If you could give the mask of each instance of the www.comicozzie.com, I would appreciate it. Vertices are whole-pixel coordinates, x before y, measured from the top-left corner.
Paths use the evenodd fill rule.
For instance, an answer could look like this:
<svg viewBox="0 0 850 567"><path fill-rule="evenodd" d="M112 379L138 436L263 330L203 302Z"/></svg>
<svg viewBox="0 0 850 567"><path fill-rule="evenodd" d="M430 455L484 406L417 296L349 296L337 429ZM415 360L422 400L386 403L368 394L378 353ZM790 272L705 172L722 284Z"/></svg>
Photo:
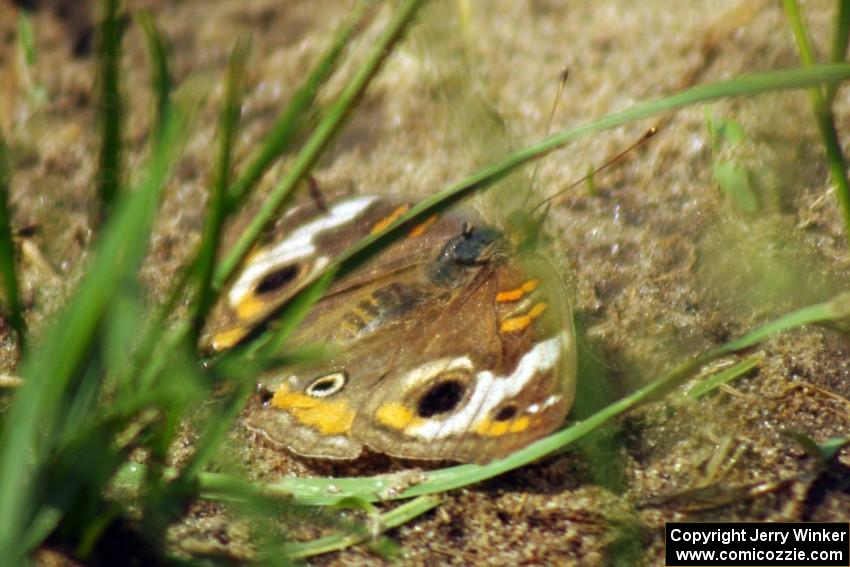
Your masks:
<svg viewBox="0 0 850 567"><path fill-rule="evenodd" d="M670 566L755 565L850 566L850 523L668 523L666 527L666 564Z"/></svg>

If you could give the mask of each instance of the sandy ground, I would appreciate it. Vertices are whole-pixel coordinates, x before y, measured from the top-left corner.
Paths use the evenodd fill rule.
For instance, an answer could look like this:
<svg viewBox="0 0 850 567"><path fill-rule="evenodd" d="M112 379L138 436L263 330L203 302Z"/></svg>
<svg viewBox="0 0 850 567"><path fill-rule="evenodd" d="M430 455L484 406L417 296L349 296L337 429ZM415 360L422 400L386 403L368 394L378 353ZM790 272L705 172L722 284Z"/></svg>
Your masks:
<svg viewBox="0 0 850 567"><path fill-rule="evenodd" d="M558 191L657 124L662 132L611 170L596 176L594 193L584 186L555 201L547 229L555 242L547 252L564 269L582 338L580 390L600 403L615 399L687 358L791 309L833 296L850 269L844 232L805 93L793 92L719 102L583 139L541 162L533 189L544 196ZM391 533L409 564L633 563L663 565L663 526L669 520L848 520L850 493L834 478L814 476L814 461L781 431L798 430L819 441L850 433L850 343L838 331L812 327L775 337L758 347L763 359L757 369L719 393L696 402L660 402L632 414L593 441L480 486L447 494L439 509ZM513 147L542 138L562 68L571 72L552 128L568 127L696 83L797 65L796 51L781 10L774 2L493 1L469 3L465 61L454 60L433 17L393 54L314 175L324 189L372 193L426 195L460 178L493 154L479 121L465 109L482 103L502 116ZM159 218L144 276L154 296L161 293L198 236L210 170L213 127L222 96L221 75L234 37L248 33L253 39L238 156L244 160L315 59L351 2L199 1L148 3L173 46L176 76L210 89ZM93 63L89 55L73 56L69 28L46 10L34 17L39 52L31 83L9 81L15 21L9 4L0 4L3 77L0 119L14 152L13 202L16 226L37 226L33 240L50 266L27 261L24 276L29 320L36 330L71 290L87 252L95 149L92 100ZM407 465L376 458L365 464L330 464L291 457L240 430L233 434L234 450L252 476L269 481L283 474L347 474L397 470ZM742 214L712 179L712 152L705 113L738 122L748 138L723 156L748 167L760 201L758 213ZM178 550L237 557L250 553L249 531L212 505L202 504L172 534ZM131 25L125 62L130 166L140 161L151 110L145 52L138 29ZM819 54L828 52L831 2L820 0L802 5ZM378 559L363 547L315 559L318 564L368 563ZM358 57L389 14L385 7L377 11L353 56ZM460 68L463 95L447 95L440 81ZM843 88L836 101L839 128L847 129L849 93ZM14 369L13 350L5 338L0 369ZM266 191L282 171L275 167L263 180ZM32 85L43 85L45 98L34 96Z"/></svg>

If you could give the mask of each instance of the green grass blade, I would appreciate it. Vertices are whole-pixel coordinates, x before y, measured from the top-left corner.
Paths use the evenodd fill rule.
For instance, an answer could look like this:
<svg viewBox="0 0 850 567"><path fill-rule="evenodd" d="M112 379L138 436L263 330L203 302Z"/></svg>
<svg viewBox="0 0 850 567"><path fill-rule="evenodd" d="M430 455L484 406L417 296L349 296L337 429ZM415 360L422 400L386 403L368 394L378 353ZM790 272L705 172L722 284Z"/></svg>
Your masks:
<svg viewBox="0 0 850 567"><path fill-rule="evenodd" d="M315 282L306 287L290 300L275 324L275 328L271 330L267 339L260 338L247 349L247 353L259 352L261 358L268 358L278 356L286 342L308 314L313 305L321 299L334 280L337 274L336 269L327 272Z"/></svg>
<svg viewBox="0 0 850 567"><path fill-rule="evenodd" d="M241 201L269 167L278 157L292 148L297 137L303 128L319 91L337 68L340 58L349 44L359 25L367 8L373 4L375 0L361 0L339 30L335 34L328 48L323 54L305 81L295 92L290 102L271 127L260 148L250 161L229 191L231 201L237 203Z"/></svg>
<svg viewBox="0 0 850 567"><path fill-rule="evenodd" d="M227 202L227 188L230 183L232 166L234 141L238 128L241 109L242 92L244 75L249 46L246 41L237 41L232 50L228 65L225 100L219 120L219 150L215 165L214 182L209 198L207 216L198 253L192 268L195 274L198 295L192 307L192 344L196 343L206 317L215 299L215 293L211 285L216 254L219 247L223 223L228 213Z"/></svg>
<svg viewBox="0 0 850 567"><path fill-rule="evenodd" d="M28 530L24 535L20 544L20 548L29 550L37 548L41 543L57 526L62 518L62 510L52 506L44 506L38 513L32 522Z"/></svg>
<svg viewBox="0 0 850 567"><path fill-rule="evenodd" d="M691 361L662 378L609 405L586 419L517 451L509 456L485 465L466 464L425 473L423 482L400 493L392 498L405 498L442 492L463 487L489 479L533 462L573 443L646 400L684 381L700 364ZM286 478L267 487L268 492L293 496L299 503L317 505L331 504L345 497L357 497L375 501L386 488L386 479L374 478L325 479L321 478Z"/></svg>
<svg viewBox="0 0 850 567"><path fill-rule="evenodd" d="M713 84L698 86L668 97L635 105L628 109L557 133L534 145L512 153L500 161L484 168L438 193L421 201L400 217L384 232L364 238L331 263L327 269L335 269L360 255L376 248L382 242L395 237L395 232L402 226L438 208L442 208L478 189L487 187L509 175L516 169L557 149L578 138L692 105L734 96L749 96L783 90L796 89L842 81L850 79L850 64L831 64L799 69L752 74ZM230 267L236 260L234 250L233 258L221 275L229 274Z"/></svg>
<svg viewBox="0 0 850 567"><path fill-rule="evenodd" d="M700 382L693 388L687 392L687 397L693 399L697 399L705 395L714 390L721 385L729 382L745 374L757 366L761 361L763 357L757 355L748 358L741 362L733 366L715 374Z"/></svg>
<svg viewBox="0 0 850 567"><path fill-rule="evenodd" d="M292 364L298 359L318 359L327 354L328 349L321 345L315 347L307 346L281 354L286 342L310 312L313 305L321 299L336 277L338 271L332 270L326 272L317 280L295 294L274 317L274 321L259 337L232 348L215 359L214 366L219 372L236 380L255 377L265 371L287 364L286 359ZM244 373L243 368L253 368L252 372Z"/></svg>
<svg viewBox="0 0 850 567"><path fill-rule="evenodd" d="M11 172L7 147L2 132L0 132L0 277L5 295L9 322L16 335L19 352L24 352L25 348L26 332L17 274L16 255L11 226L11 213L9 208Z"/></svg>
<svg viewBox="0 0 850 567"><path fill-rule="evenodd" d="M392 496L392 498L407 498L451 490L486 480L535 461L567 446L635 407L681 384L702 366L716 357L749 347L774 334L807 324L831 321L837 322L846 319L850 313L850 294L843 294L831 301L800 309L760 327L740 338L684 363L667 374L597 412L586 419L530 445L504 458L485 465L462 465L425 473L423 482ZM293 497L298 503L314 505L328 505L345 498L354 497L376 502L393 482L385 477L364 478L285 478L266 487L267 493ZM200 477L203 483L210 482L213 486L224 481L211 474Z"/></svg>
<svg viewBox="0 0 850 567"><path fill-rule="evenodd" d="M170 100L173 83L169 69L167 44L165 39L155 24L149 12L143 11L136 15L136 21L144 33L149 53L149 58L152 63L152 89L156 96L156 101L153 134L157 137L162 129L162 125Z"/></svg>
<svg viewBox="0 0 850 567"><path fill-rule="evenodd" d="M377 531L372 533L346 533L336 534L303 543L292 544L285 547L286 554L293 559L302 559L322 554L341 550L365 542L374 537L379 533L398 527L434 508L440 503L440 499L430 496L424 496L412 500L381 515L377 519Z"/></svg>
<svg viewBox="0 0 850 567"><path fill-rule="evenodd" d="M120 80L121 44L123 33L122 13L120 0L101 0L100 5L102 19L98 28L99 103L98 114L100 133L100 146L97 189L98 207L97 223L101 225L105 222L117 200L122 181L122 142L123 103L120 91Z"/></svg>
<svg viewBox="0 0 850 567"><path fill-rule="evenodd" d="M835 322L839 324L850 316L850 293L845 292L836 296L830 301L805 307L785 315L751 332L736 340L730 342L714 351L719 354L727 354L753 346L772 335L794 328L811 324Z"/></svg>
<svg viewBox="0 0 850 567"><path fill-rule="evenodd" d="M798 48L800 59L804 67L809 67L815 64L815 61L810 41L804 25L802 19L796 0L782 0L783 7L792 29L793 35Z"/></svg>
<svg viewBox="0 0 850 567"><path fill-rule="evenodd" d="M834 116L830 107L823 101L821 105L815 107L815 119L825 147L828 169L830 173L830 177L836 188L836 195L838 199L844 221L845 235L850 247L850 186L846 174L846 162L836 127Z"/></svg>
<svg viewBox="0 0 850 567"><path fill-rule="evenodd" d="M831 63L839 63L845 61L848 47L848 42L850 42L850 0L836 0L837 12L834 17L833 35L833 39L831 47L830 60ZM837 90L837 85L833 84L827 86L826 103L831 105L835 97Z"/></svg>
<svg viewBox="0 0 850 567"><path fill-rule="evenodd" d="M753 74L710 85L702 85L668 97L636 105L631 108L552 135L535 145L513 153L497 163L484 168L433 196L422 200L384 232L366 237L348 249L328 267L327 271L343 268L352 260L358 261L362 255L378 248L381 243L396 236L395 231L404 224L439 207L443 207L477 189L489 186L513 172L517 168L552 151L580 137L695 104L732 96L747 96L787 89L795 89L850 79L850 64L833 64L800 69ZM217 288L228 278L275 211L278 201L284 199L297 181L291 172L274 191L268 203L227 256L217 272L214 284ZM313 281L324 275L315 274Z"/></svg>
<svg viewBox="0 0 850 567"><path fill-rule="evenodd" d="M834 31L833 40L831 48L830 62L837 63L845 61L848 45L850 41L850 0L837 0L837 12L834 19Z"/></svg>
<svg viewBox="0 0 850 567"><path fill-rule="evenodd" d="M275 188L271 192L263 206L240 236L219 266L214 277L214 287L219 290L232 275L262 231L271 221L290 193L310 170L341 126L357 100L366 88L395 44L400 39L422 4L424 0L404 0L399 6L390 22L352 78L322 118L296 157L289 171Z"/></svg>
<svg viewBox="0 0 850 567"><path fill-rule="evenodd" d="M684 363L661 378L652 382L597 412L586 419L530 445L507 457L486 465L462 465L424 473L423 482L403 491L393 494L393 478L384 476L357 478L286 478L257 490L266 495L294 499L298 504L313 505L332 505L347 498L356 498L374 502L382 499L382 495L391 494L391 499L406 498L437 493L466 486L489 479L539 459L576 441L626 412L681 384L697 370L716 357L750 347L774 334L805 325L817 323L846 323L850 316L850 293L844 293L827 302L806 307L788 314L757 328L739 339L730 342ZM229 475L213 473L203 473L199 476L204 497L215 499L229 493L230 487L241 482ZM116 478L123 488L137 487L143 466L134 463L121 470Z"/></svg>
<svg viewBox="0 0 850 567"><path fill-rule="evenodd" d="M188 463L181 469L177 484L184 484L195 482L197 477L218 449L227 434L233 426L237 418L243 409L254 389L253 385L247 381L243 381L236 386L236 390L225 399L221 405L221 410L215 412L211 419L207 420L206 428L195 446L194 452Z"/></svg>
<svg viewBox="0 0 850 567"><path fill-rule="evenodd" d="M32 67L36 64L37 58L37 54L36 43L32 23L29 17L25 11L21 11L18 18L17 34L19 47L25 63L28 67Z"/></svg>
<svg viewBox="0 0 850 567"><path fill-rule="evenodd" d="M842 437L834 437L827 440L819 445L819 451L822 458L826 460L834 459L838 452L850 443L850 436L844 436Z"/></svg>
<svg viewBox="0 0 850 567"><path fill-rule="evenodd" d="M175 156L181 129L177 119L168 121L160 143L155 146L144 182L116 207L114 219L105 226L90 268L71 301L47 331L38 351L24 360L22 373L26 380L16 397L6 421L15 427L6 427L0 443L0 538L0 556L12 560L20 557L19 539L34 511L33 477L50 451L53 439L44 433L53 431L63 402L71 393L66 390L83 367L97 334L99 325L122 278L136 270L144 253L147 239L166 176Z"/></svg>
<svg viewBox="0 0 850 567"><path fill-rule="evenodd" d="M194 356L194 349L184 342L175 350L165 353L167 364L164 371L158 376L149 391L156 399L154 407L158 415L150 424L146 433L140 440L148 456L148 467L143 488L141 532L158 547L164 544L166 527L178 518L185 510L184 505L197 494L196 485L189 476L180 476L172 482L170 473L166 474L168 459L181 428L187 417L210 397L212 384L208 377L200 370ZM219 413L224 407L210 408L213 413L208 417L206 426L200 433L198 448L201 452L197 454L192 470L204 464L211 448L209 444L218 441L219 428L226 426L232 418ZM243 403L249 391L247 386L224 399L234 404L240 397ZM110 480L119 467L111 470ZM233 416L238 410L230 409Z"/></svg>
<svg viewBox="0 0 850 567"><path fill-rule="evenodd" d="M815 85L810 87L808 91L816 123L825 147L827 162L831 180L836 185L836 193L841 209L844 222L845 236L850 247L850 186L846 174L846 163L836 128L834 118L828 96L829 85ZM811 68L815 62L810 40L803 23L796 0L783 0L783 6L792 29L802 63L804 68Z"/></svg>

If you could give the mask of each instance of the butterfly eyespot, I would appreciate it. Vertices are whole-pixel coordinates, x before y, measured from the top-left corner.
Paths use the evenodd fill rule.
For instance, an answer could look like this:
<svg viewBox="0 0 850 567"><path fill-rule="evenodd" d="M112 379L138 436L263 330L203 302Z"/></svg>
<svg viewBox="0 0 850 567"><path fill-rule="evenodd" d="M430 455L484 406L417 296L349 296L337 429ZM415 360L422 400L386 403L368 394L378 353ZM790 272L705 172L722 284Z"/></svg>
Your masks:
<svg viewBox="0 0 850 567"><path fill-rule="evenodd" d="M498 410L494 417L493 416L494 421L508 421L515 417L517 413L518 409L516 405L510 404L504 406Z"/></svg>
<svg viewBox="0 0 850 567"><path fill-rule="evenodd" d="M330 374L322 376L316 379L306 388L305 393L310 396L316 398L321 398L330 396L342 390L347 381L347 375L343 372L335 372Z"/></svg>
<svg viewBox="0 0 850 567"><path fill-rule="evenodd" d="M277 269L263 276L261 280L256 285L254 291L259 295L270 293L278 290L290 283L298 275L299 271L298 265L289 265Z"/></svg>
<svg viewBox="0 0 850 567"><path fill-rule="evenodd" d="M429 418L439 414L450 412L458 406L463 397L465 389L465 385L461 382L457 380L446 380L438 383L429 388L425 394L420 398L417 408L418 417Z"/></svg>

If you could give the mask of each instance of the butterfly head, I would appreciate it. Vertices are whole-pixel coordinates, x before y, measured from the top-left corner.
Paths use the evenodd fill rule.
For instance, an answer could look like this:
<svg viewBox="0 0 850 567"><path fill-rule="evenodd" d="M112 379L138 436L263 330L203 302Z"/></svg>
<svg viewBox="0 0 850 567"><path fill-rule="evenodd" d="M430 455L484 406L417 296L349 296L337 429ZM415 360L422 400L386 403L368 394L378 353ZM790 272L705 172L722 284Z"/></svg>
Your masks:
<svg viewBox="0 0 850 567"><path fill-rule="evenodd" d="M465 226L461 234L449 239L443 247L430 267L430 279L433 283L445 287L453 287L462 281L469 270L488 264L499 252L503 243L503 236L500 231L486 226Z"/></svg>

